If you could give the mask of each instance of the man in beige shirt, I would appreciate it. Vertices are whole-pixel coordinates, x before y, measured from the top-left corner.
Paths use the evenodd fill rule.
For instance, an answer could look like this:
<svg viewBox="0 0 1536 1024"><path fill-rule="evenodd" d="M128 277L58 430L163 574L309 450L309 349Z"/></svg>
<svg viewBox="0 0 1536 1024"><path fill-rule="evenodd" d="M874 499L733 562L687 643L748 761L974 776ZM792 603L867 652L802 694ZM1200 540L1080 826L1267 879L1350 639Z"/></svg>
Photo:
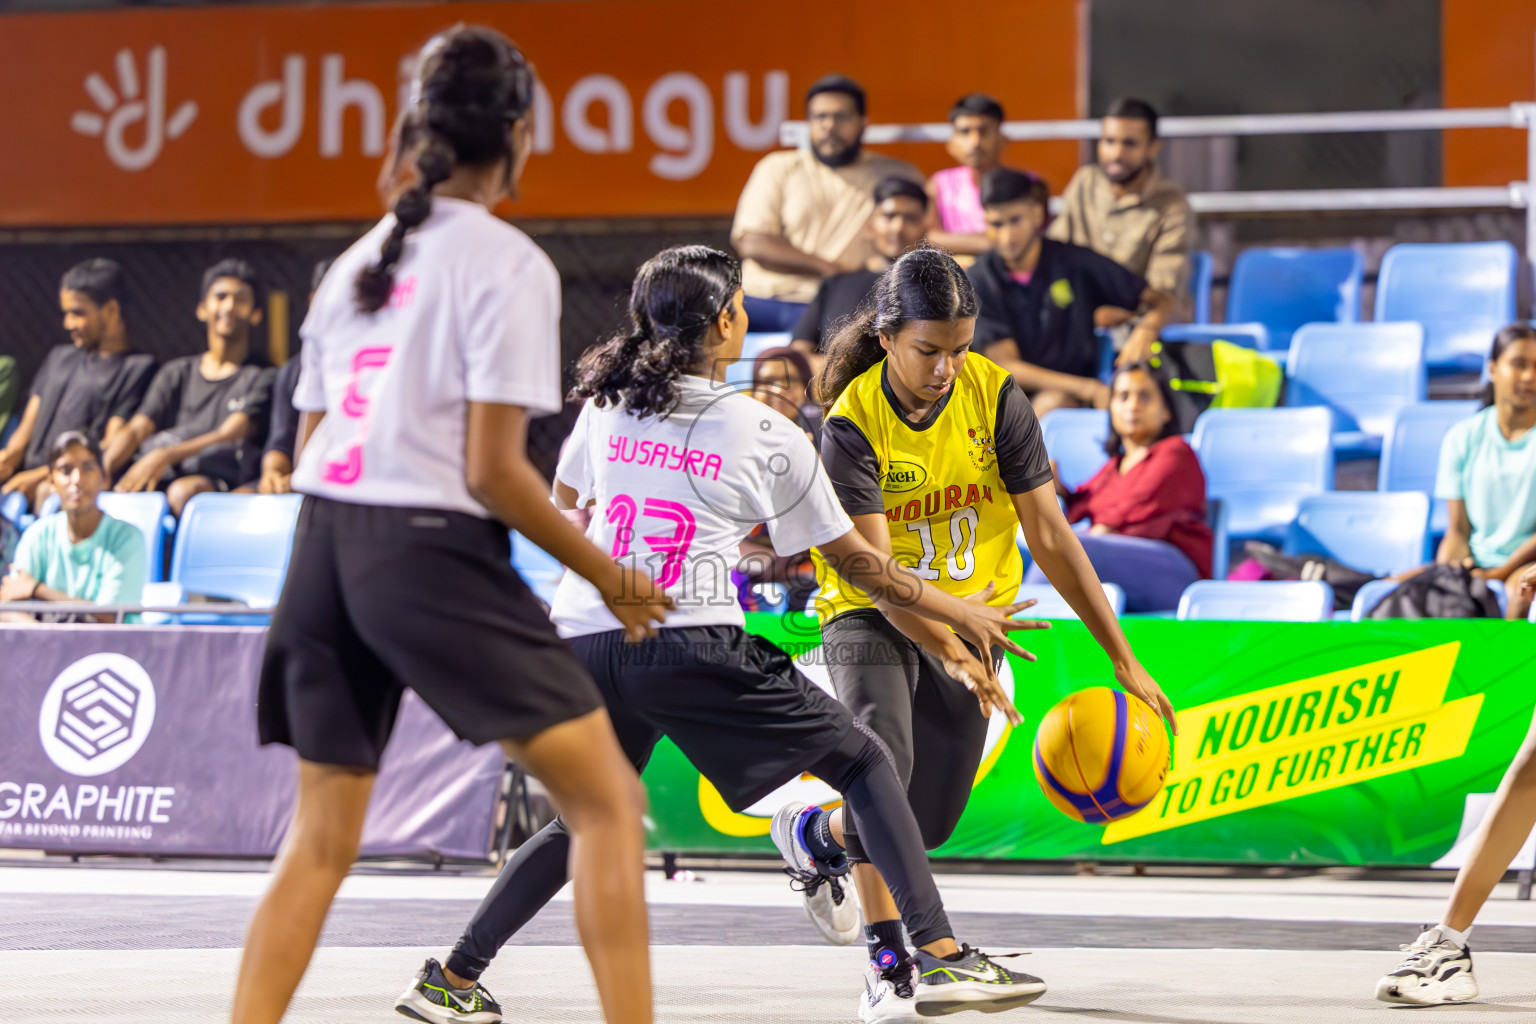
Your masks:
<svg viewBox="0 0 1536 1024"><path fill-rule="evenodd" d="M1184 191L1157 171L1156 160L1161 144L1157 134L1157 114L1149 104L1132 98L1114 101L1103 119L1097 148L1098 164L1082 166L1070 180L1063 195L1065 209L1048 227L1049 238L1089 247L1145 277L1151 288L1177 296L1186 303L1189 256L1194 234L1194 218Z"/></svg>
<svg viewBox="0 0 1536 1024"><path fill-rule="evenodd" d="M907 162L862 150L861 136L867 124L865 92L857 83L841 75L826 75L811 86L805 102L811 146L808 150L782 150L765 155L756 165L739 199L731 234L732 243L743 258L743 287L752 330L790 330L804 305L814 297L822 277L864 267L876 253L864 228L874 209L873 193L876 183L893 174L923 184L923 174Z"/></svg>

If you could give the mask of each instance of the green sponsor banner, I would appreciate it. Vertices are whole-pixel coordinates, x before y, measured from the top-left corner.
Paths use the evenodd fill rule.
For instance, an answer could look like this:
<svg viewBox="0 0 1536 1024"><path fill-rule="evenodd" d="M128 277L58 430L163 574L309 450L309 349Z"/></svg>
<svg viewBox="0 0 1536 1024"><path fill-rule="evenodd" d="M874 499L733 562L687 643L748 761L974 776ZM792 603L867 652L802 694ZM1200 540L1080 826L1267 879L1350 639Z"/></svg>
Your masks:
<svg viewBox="0 0 1536 1024"><path fill-rule="evenodd" d="M1493 792L1527 730L1536 698L1526 654L1535 632L1529 624L1486 620L1301 624L1197 622L1131 617L1122 623L1137 654L1178 708L1180 727L1167 784L1146 809L1106 827L1073 822L1049 805L1035 781L1032 758L1035 728L1052 705L1075 690L1112 683L1109 662L1080 622L1056 622L1051 630L1014 635L1039 658L1033 664L1010 655L1003 675L1026 722L1011 730L996 716L970 802L953 837L933 855L956 858L1237 862L1425 866L1447 851L1457 835L1466 793ZM644 775L651 796L652 848L693 853L773 852L767 834L772 810L788 799L835 800L822 782L804 776L742 814L732 812L675 747L664 741ZM812 680L827 686L826 662L840 653L823 647L813 617L748 614L748 628L793 653Z"/></svg>

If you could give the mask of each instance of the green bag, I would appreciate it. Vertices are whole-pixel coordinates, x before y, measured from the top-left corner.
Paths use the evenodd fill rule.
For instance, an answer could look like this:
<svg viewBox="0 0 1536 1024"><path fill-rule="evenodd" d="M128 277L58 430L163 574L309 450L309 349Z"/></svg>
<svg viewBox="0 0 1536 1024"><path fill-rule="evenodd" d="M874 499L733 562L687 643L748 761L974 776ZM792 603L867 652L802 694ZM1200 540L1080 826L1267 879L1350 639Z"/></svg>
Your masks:
<svg viewBox="0 0 1536 1024"><path fill-rule="evenodd" d="M1195 419L1208 408L1273 407L1279 400L1284 379L1283 370L1277 362L1250 348L1219 340L1214 342L1159 342L1154 345L1151 363L1158 376L1168 384L1174 395L1176 408L1172 411L1182 433L1192 433Z"/></svg>

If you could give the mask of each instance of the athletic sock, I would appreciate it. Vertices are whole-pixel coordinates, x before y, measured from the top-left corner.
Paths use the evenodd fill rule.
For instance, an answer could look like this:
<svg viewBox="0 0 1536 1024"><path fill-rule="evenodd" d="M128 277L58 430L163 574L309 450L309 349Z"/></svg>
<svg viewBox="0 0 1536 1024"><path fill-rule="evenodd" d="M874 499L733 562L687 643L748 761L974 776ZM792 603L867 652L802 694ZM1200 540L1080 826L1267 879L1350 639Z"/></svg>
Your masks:
<svg viewBox="0 0 1536 1024"><path fill-rule="evenodd" d="M1437 926L1444 938L1448 939L1463 950L1467 948L1472 925L1464 931L1458 931L1443 923L1442 923Z"/></svg>
<svg viewBox="0 0 1536 1024"><path fill-rule="evenodd" d="M815 808L804 823L803 834L807 850L819 861L834 862L844 855L844 849L834 840L830 824L831 813L821 808Z"/></svg>
<svg viewBox="0 0 1536 1024"><path fill-rule="evenodd" d="M951 954L945 955L939 959L949 962L958 962L966 957L965 951L963 948Z"/></svg>
<svg viewBox="0 0 1536 1024"><path fill-rule="evenodd" d="M905 945L902 922L898 920L888 920L865 924L864 935L870 959L878 963L881 950L889 950L895 952L904 960L908 955Z"/></svg>

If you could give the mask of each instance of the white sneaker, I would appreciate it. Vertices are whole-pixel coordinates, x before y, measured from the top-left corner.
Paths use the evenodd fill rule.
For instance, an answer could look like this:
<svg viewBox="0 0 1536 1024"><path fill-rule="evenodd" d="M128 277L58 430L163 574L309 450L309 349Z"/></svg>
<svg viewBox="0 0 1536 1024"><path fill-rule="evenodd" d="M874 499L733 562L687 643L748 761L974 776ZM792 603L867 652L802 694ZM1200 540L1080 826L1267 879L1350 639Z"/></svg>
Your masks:
<svg viewBox="0 0 1536 1024"><path fill-rule="evenodd" d="M803 823L807 814L821 809L796 802L781 807L772 820L770 834L786 863L786 872L791 878L791 885L801 891L807 915L820 935L831 945L848 945L855 941L861 933L861 915L853 887L844 883L841 877L850 869L845 856L837 865L818 860L812 855L803 840Z"/></svg>
<svg viewBox="0 0 1536 1024"><path fill-rule="evenodd" d="M1438 926L1426 930L1411 944L1399 947L1408 954L1397 970L1381 978L1376 988L1376 998L1384 1002L1429 1005L1468 1001L1478 997L1479 990L1473 974L1470 949L1464 949L1445 937Z"/></svg>
<svg viewBox="0 0 1536 1024"><path fill-rule="evenodd" d="M911 959L883 967L874 961L867 964L865 975L865 993L861 996L858 1012L859 1019L866 1024L912 1024L925 1020L916 1003L916 965ZM883 956L891 957L890 951L882 951Z"/></svg>

